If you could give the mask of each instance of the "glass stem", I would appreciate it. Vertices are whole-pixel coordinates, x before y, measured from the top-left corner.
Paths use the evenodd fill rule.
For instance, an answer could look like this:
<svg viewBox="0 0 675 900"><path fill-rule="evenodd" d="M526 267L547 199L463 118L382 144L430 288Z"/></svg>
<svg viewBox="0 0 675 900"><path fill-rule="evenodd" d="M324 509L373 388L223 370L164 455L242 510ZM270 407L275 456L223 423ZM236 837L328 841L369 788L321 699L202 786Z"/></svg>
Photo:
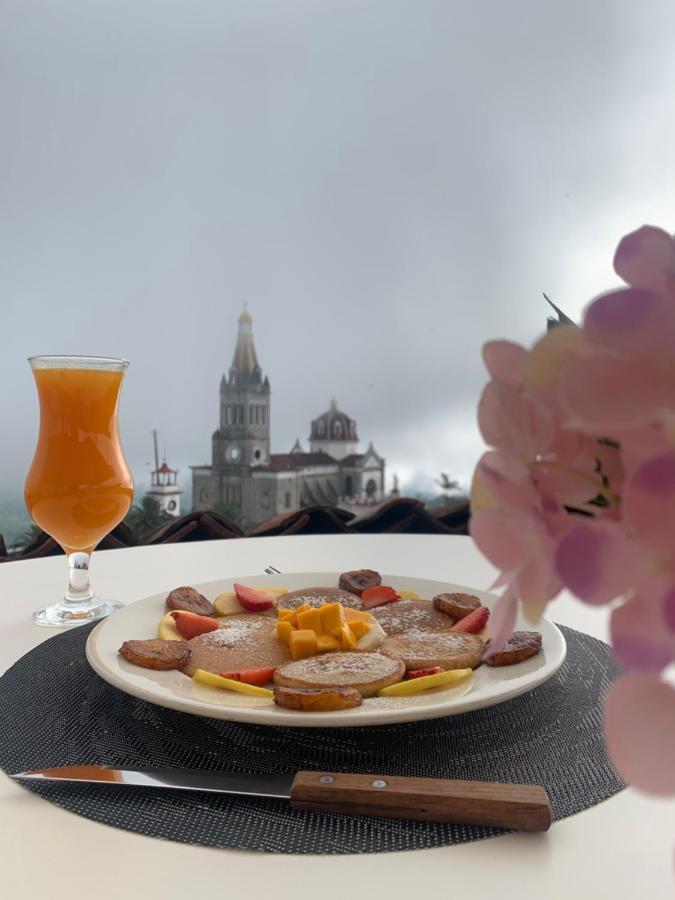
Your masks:
<svg viewBox="0 0 675 900"><path fill-rule="evenodd" d="M77 605L89 604L95 598L90 586L89 575L90 553L81 552L68 553L69 575L69 584L64 598L68 604Z"/></svg>

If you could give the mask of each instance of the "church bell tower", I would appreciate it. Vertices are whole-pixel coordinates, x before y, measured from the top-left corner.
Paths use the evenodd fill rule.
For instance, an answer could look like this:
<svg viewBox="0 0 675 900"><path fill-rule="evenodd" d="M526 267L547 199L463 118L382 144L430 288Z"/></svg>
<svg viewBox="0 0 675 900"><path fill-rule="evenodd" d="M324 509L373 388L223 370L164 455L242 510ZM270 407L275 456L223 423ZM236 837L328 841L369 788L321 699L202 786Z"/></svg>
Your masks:
<svg viewBox="0 0 675 900"><path fill-rule="evenodd" d="M223 375L220 387L220 425L213 438L213 464L222 470L249 468L268 464L270 455L270 386L268 378L264 377L256 355L252 330L252 318L245 308L239 318L237 340L233 360L227 376Z"/></svg>

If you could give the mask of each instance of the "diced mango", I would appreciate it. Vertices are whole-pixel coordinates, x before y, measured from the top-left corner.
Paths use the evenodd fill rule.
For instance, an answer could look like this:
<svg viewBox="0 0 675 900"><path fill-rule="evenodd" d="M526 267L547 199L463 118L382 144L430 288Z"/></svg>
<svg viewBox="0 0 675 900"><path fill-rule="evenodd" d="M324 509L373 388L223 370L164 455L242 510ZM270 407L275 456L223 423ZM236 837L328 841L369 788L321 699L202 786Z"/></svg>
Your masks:
<svg viewBox="0 0 675 900"><path fill-rule="evenodd" d="M283 620L276 623L276 634L277 638L290 647L291 636L294 630L290 622L286 620Z"/></svg>
<svg viewBox="0 0 675 900"><path fill-rule="evenodd" d="M323 631L320 610L317 608L313 608L297 614L297 625L298 629L309 629L313 631L318 635L323 633Z"/></svg>
<svg viewBox="0 0 675 900"><path fill-rule="evenodd" d="M342 628L340 638L343 650L356 650L357 640L350 627L345 623Z"/></svg>
<svg viewBox="0 0 675 900"><path fill-rule="evenodd" d="M343 607L340 603L323 604L320 610L323 633L334 633L334 629L340 629L345 621L345 611Z"/></svg>
<svg viewBox="0 0 675 900"><path fill-rule="evenodd" d="M296 611L291 609L283 608L278 608L278 617L280 621L287 620L285 619L295 620L296 616Z"/></svg>
<svg viewBox="0 0 675 900"><path fill-rule="evenodd" d="M304 603L303 604L296 608L295 612L298 614L302 613L314 608L310 604Z"/></svg>
<svg viewBox="0 0 675 900"><path fill-rule="evenodd" d="M290 641L291 659L296 660L311 656L317 654L317 636L315 632L309 629L292 631Z"/></svg>
<svg viewBox="0 0 675 900"><path fill-rule="evenodd" d="M317 653L329 652L342 649L341 641L332 635L328 634L320 634L317 638Z"/></svg>
<svg viewBox="0 0 675 900"><path fill-rule="evenodd" d="M370 630L370 624L362 620L357 619L347 623L349 628L357 640L359 639Z"/></svg>
<svg viewBox="0 0 675 900"><path fill-rule="evenodd" d="M347 622L356 621L372 622L373 618L372 615L368 612L364 610L358 610L346 607L344 610L344 616Z"/></svg>

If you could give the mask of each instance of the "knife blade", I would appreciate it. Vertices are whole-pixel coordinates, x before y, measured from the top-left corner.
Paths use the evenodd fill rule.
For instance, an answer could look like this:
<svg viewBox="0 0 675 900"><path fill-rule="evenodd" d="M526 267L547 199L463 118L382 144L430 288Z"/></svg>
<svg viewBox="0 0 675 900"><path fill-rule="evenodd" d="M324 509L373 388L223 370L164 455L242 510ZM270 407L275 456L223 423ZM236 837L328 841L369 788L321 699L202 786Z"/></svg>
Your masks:
<svg viewBox="0 0 675 900"><path fill-rule="evenodd" d="M548 795L542 786L393 776L377 774L359 774L302 771L295 774L262 774L209 772L200 770L156 769L116 769L98 765L76 765L15 773L10 776L17 780L93 783L108 786L196 791L290 800L292 809L481 825L528 831L546 831L551 823L552 815Z"/></svg>

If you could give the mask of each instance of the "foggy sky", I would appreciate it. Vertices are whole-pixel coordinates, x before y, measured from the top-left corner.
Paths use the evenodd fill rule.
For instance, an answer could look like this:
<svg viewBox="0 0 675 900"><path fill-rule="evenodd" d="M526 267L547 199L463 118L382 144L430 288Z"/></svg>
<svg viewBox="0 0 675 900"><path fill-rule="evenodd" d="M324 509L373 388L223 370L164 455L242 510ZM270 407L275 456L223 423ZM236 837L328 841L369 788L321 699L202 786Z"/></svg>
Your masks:
<svg viewBox="0 0 675 900"><path fill-rule="evenodd" d="M124 446L141 488L146 483L152 428L159 428L173 466L208 462L211 434L218 423L218 381L231 362L238 316L245 301L251 313L259 360L272 385L272 450L286 452L298 436L306 446L310 420L327 408L331 395L358 423L363 450L370 440L404 481L443 471L467 481L482 446L474 424L476 401L485 378L479 351L484 340L501 336L530 343L545 327L544 290L575 318L592 295L616 283L610 260L618 237L647 221L675 229L674 169L675 14L671 2L499 0L488 2L276 0L118 0L58 2L0 1L0 264L2 428L0 489L20 487L33 451L38 407L26 357L39 352L120 355L131 360L120 409Z"/></svg>

